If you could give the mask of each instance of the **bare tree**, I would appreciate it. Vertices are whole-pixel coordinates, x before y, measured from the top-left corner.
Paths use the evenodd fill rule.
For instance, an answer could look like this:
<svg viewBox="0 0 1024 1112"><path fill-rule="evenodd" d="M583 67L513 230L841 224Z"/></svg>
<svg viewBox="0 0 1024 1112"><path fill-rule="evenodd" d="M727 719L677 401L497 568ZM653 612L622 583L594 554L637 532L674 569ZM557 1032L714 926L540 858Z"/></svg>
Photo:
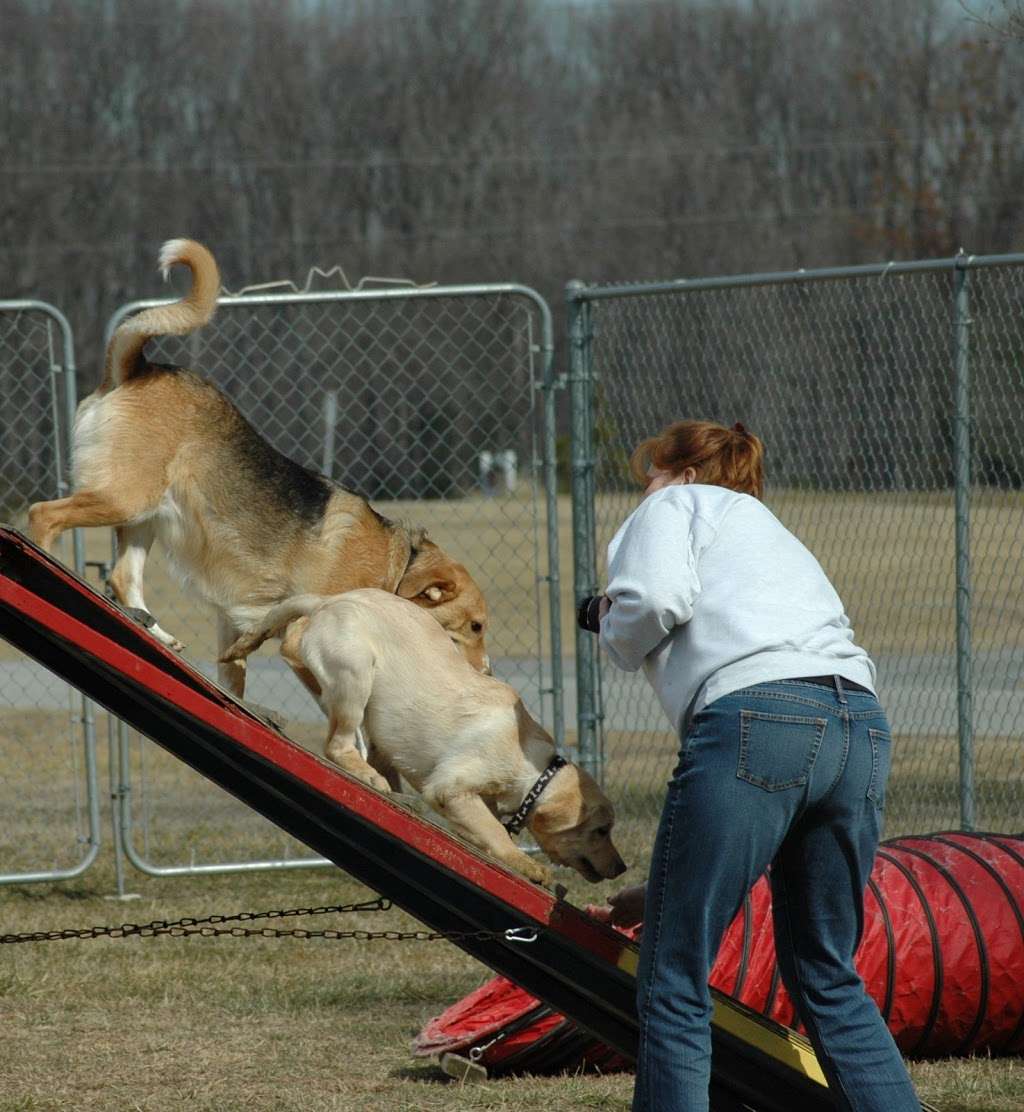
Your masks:
<svg viewBox="0 0 1024 1112"><path fill-rule="evenodd" d="M990 0L987 7L979 8L977 3L966 0L960 0L960 6L969 18L1000 37L1020 40L1024 40L1024 3L1020 0Z"/></svg>
<svg viewBox="0 0 1024 1112"><path fill-rule="evenodd" d="M229 287L304 274L312 263L342 263L348 274L399 274L423 280L517 279L535 286L556 303L569 276L600 280L767 269L1011 248L1019 245L1024 117L1024 62L1014 44L936 0L723 0L651 0L643 4L562 5L555 0L437 0L257 1L243 6L226 0L0 0L0 179L0 293L43 296L69 312L87 385L98 364L103 322L117 303L160 291L151 261L160 240L185 233L208 239L217 251ZM1020 0L1005 0L999 26L1016 27Z"/></svg>

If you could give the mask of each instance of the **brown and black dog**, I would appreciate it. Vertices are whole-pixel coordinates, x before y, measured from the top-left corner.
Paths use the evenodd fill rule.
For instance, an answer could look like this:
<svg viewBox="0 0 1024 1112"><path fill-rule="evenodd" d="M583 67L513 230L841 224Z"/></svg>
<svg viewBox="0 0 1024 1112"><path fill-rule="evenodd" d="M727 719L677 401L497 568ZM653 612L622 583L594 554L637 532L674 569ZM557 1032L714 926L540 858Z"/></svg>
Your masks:
<svg viewBox="0 0 1024 1112"><path fill-rule="evenodd" d="M221 281L211 252L195 241L180 239L166 242L158 260L165 277L175 263L189 267L193 278L189 295L170 305L146 309L122 323L110 338L101 386L80 404L74 425L74 494L29 507L31 538L46 550L69 527L114 526L119 550L110 582L119 603L148 617L142 586L144 566L151 544L158 538L186 582L218 611L220 653L259 622L274 605L297 594L334 595L354 588L377 587L409 599L430 611L473 666L487 668L484 636L488 618L483 595L467 570L417 530L411 530L378 514L363 498L285 457L262 438L223 393L188 370L148 362L142 351L154 335L187 335L206 323L214 313ZM221 665L220 681L240 698L245 690L244 661ZM150 631L169 647L181 649L178 640L153 622Z"/></svg>

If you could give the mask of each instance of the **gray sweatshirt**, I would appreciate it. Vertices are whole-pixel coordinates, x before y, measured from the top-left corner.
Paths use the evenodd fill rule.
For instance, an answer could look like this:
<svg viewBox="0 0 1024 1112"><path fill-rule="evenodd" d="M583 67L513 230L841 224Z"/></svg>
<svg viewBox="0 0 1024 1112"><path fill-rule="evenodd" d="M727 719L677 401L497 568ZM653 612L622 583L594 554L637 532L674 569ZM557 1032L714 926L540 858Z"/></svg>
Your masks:
<svg viewBox="0 0 1024 1112"><path fill-rule="evenodd" d="M724 695L759 682L835 674L874 690L875 668L865 651L857 646L841 601L816 559L758 499L711 484L670 485L648 496L622 525L608 546L610 610L601 624L600 643L615 664L630 672L642 666L674 728L686 725L705 705Z"/></svg>

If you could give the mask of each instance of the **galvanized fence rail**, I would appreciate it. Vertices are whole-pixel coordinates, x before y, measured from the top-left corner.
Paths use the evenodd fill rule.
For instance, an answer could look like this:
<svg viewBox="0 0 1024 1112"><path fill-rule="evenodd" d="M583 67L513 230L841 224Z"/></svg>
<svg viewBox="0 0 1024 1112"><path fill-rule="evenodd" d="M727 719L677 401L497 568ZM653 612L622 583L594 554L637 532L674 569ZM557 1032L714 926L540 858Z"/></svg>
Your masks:
<svg viewBox="0 0 1024 1112"><path fill-rule="evenodd" d="M95 859L100 847L100 819L93 709L78 693L9 646L0 641L0 838L0 884L66 880L83 873ZM36 300L0 300L0 518L24 526L27 507L34 501L57 498L69 493L67 431L76 406L75 363L72 333L66 317L52 305ZM82 537L78 532L62 539L60 557L80 572L85 564Z"/></svg>
<svg viewBox="0 0 1024 1112"><path fill-rule="evenodd" d="M431 537L470 569L488 599L491 621L488 642L494 672L520 690L531 709L561 738L563 729L554 417L556 384L552 372L552 321L546 302L526 286L504 285L393 288L223 297L212 324L185 340L154 340L150 358L191 368L222 389L270 444L301 464L317 468L369 499L383 514L426 529ZM316 865L298 845L125 727L111 724L111 767L116 769L118 842L135 868L157 875ZM211 676L215 670L216 631L213 611L197 603L154 549L146 570L147 603L161 625L185 643L187 655ZM271 648L249 661L246 696L286 720L289 735L320 752L326 730L322 713ZM109 322L108 335L126 315L161 301L141 301L122 307ZM96 556L110 562L110 541Z"/></svg>
<svg viewBox="0 0 1024 1112"><path fill-rule="evenodd" d="M568 287L573 448L574 591L577 598L602 589L607 540L639 499L625 467L632 446L673 420L691 416L745 424L767 444L768 504L815 553L839 589L859 637L879 665L880 691L898 739L886 821L889 834L951 827L1017 830L1024 824L1024 477L1024 255L928 261L637 285ZM599 659L592 636L577 636L578 731L582 756L641 827L654 822L675 757L677 743L642 677L619 672Z"/></svg>

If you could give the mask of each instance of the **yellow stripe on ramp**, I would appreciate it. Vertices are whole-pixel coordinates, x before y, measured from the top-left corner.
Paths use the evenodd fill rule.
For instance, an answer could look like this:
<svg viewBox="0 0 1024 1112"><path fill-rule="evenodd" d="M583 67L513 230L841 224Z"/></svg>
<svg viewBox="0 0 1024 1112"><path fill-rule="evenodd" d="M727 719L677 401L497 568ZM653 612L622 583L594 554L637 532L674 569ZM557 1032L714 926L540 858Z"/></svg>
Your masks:
<svg viewBox="0 0 1024 1112"><path fill-rule="evenodd" d="M770 1021L763 1021L754 1013L716 993L712 1018L712 1025L827 1088L827 1081L810 1043L797 1033ZM620 952L616 964L622 970L635 978L638 966L638 951L625 945Z"/></svg>
<svg viewBox="0 0 1024 1112"><path fill-rule="evenodd" d="M711 1022L721 1030L752 1046L768 1056L792 1068L812 1080L827 1088L827 1081L810 1043L797 1033L779 1025L774 1029L758 1019L755 1015L737 1007L729 1000L716 997Z"/></svg>

